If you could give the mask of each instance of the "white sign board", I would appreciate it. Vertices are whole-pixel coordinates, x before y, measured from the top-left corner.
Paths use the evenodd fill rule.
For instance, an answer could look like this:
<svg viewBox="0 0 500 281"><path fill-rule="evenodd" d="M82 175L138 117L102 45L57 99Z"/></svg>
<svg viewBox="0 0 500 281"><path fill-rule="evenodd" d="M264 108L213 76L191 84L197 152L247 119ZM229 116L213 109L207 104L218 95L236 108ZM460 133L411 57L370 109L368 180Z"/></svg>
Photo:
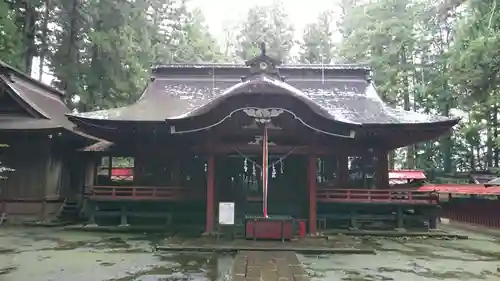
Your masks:
<svg viewBox="0 0 500 281"><path fill-rule="evenodd" d="M219 224L222 225L234 225L235 206L235 202L220 202L219 205Z"/></svg>

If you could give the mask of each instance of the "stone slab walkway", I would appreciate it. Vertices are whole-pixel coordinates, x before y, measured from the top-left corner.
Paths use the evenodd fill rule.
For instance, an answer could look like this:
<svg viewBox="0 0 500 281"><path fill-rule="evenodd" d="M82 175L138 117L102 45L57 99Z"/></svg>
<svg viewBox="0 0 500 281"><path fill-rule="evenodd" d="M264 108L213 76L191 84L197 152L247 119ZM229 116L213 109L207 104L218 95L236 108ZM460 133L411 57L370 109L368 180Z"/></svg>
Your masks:
<svg viewBox="0 0 500 281"><path fill-rule="evenodd" d="M310 281L310 279L302 265L299 261L295 253L291 252L276 251L272 252L256 251L241 251L236 255L232 269L232 280L235 281Z"/></svg>

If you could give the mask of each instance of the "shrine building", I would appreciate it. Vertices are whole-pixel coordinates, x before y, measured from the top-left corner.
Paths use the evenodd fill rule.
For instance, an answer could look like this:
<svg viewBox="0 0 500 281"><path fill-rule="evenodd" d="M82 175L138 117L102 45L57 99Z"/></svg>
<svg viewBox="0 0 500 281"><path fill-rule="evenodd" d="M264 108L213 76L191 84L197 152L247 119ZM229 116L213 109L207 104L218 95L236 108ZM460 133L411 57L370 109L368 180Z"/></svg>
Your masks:
<svg viewBox="0 0 500 281"><path fill-rule="evenodd" d="M45 159L61 159L56 178L49 180L47 175L56 173L53 163L38 172L46 175L45 183L39 182L39 189L52 191L40 193L77 203L83 215L93 224L201 224L207 234L213 234L217 228L218 206L219 202L234 202L237 221L252 216L285 216L307 222L308 233L313 234L326 227L363 227L366 221L389 220L398 228L422 225L435 227L438 199L429 192L389 189L388 153L394 149L437 138L451 130L459 120L396 109L386 104L377 93L369 68L355 65L284 65L267 55L264 48L261 54L244 65L214 64L174 64L155 67L147 87L136 102L127 106L82 113L70 113L62 102L61 93L5 69L2 75L3 97L24 106L10 108L8 113L17 116L0 119L0 132L15 142L19 135L32 135L43 140ZM11 200L32 194L41 197L33 189L24 191L11 187L3 198ZM24 178L16 172L8 184L19 186ZM59 156L58 151L70 152L67 156ZM60 182L58 189L53 181Z"/></svg>

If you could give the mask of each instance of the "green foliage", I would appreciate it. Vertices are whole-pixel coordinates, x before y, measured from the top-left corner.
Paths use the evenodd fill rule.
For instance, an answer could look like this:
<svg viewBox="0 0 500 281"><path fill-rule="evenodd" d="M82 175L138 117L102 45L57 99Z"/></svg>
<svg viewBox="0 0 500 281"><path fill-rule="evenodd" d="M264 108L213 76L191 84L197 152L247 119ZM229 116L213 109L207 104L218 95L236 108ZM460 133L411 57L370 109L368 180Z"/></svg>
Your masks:
<svg viewBox="0 0 500 281"><path fill-rule="evenodd" d="M303 35L303 41L301 45L301 50L299 60L302 63L321 63L328 64L333 61L335 43L333 41L334 31L333 13L330 11L323 11L318 17L317 22L306 25Z"/></svg>
<svg viewBox="0 0 500 281"><path fill-rule="evenodd" d="M281 2L276 1L271 6L255 6L248 11L246 19L241 23L237 37L237 55L244 60L248 60L256 56L259 52L259 44L264 41L267 46L268 54L280 60L285 62L290 59L290 51L294 44L294 28L289 22L288 16L284 10Z"/></svg>
<svg viewBox="0 0 500 281"><path fill-rule="evenodd" d="M30 73L32 58L38 54L42 57L41 65L49 66L54 78L53 85L66 92L67 102L70 106L80 111L87 111L125 105L134 101L138 98L147 82L151 64L181 63L193 63L226 61L229 59L222 55L215 39L209 32L201 11L188 11L185 0L137 0L133 1L95 0L42 0L20 1L0 0L0 59Z"/></svg>
<svg viewBox="0 0 500 281"><path fill-rule="evenodd" d="M0 3L0 59L13 66L17 68L22 68L22 39L21 32L19 28L15 22L16 18L16 14L14 10L10 8L11 6L9 2L2 0Z"/></svg>
<svg viewBox="0 0 500 281"><path fill-rule="evenodd" d="M214 37L210 33L207 26L206 27L204 17L201 11L196 9L192 12L188 13L186 22L182 27L181 31L182 36L180 37L179 44L175 58L175 62L190 63L205 63L210 62L223 61L224 58L220 51L220 49Z"/></svg>
<svg viewBox="0 0 500 281"><path fill-rule="evenodd" d="M435 5L435 1L421 0L416 1L402 0L393 1L387 0L360 2L345 0L342 8L343 13L339 25L344 38L337 48L337 55L345 62L365 62L373 67L375 74L375 81L384 99L395 106L400 106L406 109L449 116L455 113L460 113L464 120L455 130L453 137L444 137L436 142L429 142L407 149L405 159L397 156L396 161L402 166L445 171L478 169L482 170L498 167L500 159L498 123L500 52L500 2L495 0L483 1L471 1L460 6L461 1L453 1L444 5Z"/></svg>

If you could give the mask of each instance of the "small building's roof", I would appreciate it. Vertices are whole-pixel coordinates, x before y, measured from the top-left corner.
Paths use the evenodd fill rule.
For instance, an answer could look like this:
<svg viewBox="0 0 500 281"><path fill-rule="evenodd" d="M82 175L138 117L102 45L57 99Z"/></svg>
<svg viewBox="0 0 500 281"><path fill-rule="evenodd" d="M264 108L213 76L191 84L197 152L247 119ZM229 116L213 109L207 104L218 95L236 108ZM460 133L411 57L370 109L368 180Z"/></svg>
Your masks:
<svg viewBox="0 0 500 281"><path fill-rule="evenodd" d="M71 111L67 108L62 99L63 93L28 76L22 72L1 61L0 62L0 83L3 87L1 88L30 113L25 116L12 116L6 115L0 116L0 129L11 130L19 130L46 129L64 127L73 127L65 115Z"/></svg>
<svg viewBox="0 0 500 281"><path fill-rule="evenodd" d="M80 149L81 151L92 152L99 152L108 151L114 144L111 142L105 140L101 140L93 144Z"/></svg>
<svg viewBox="0 0 500 281"><path fill-rule="evenodd" d="M55 129L59 128L68 130L75 134L89 139L100 140L83 132L77 130L75 125L67 119L66 114L70 113L69 109L63 101L64 93L35 79L32 78L21 71L11 66L0 60L0 89L22 107L27 113L22 115L0 114L0 130L11 131L26 130L24 131L37 130Z"/></svg>
<svg viewBox="0 0 500 281"><path fill-rule="evenodd" d="M418 191L434 191L439 193L448 194L453 194L474 195L496 195L500 196L500 187L491 187L487 188L481 184L428 184L418 188Z"/></svg>
<svg viewBox="0 0 500 281"><path fill-rule="evenodd" d="M392 170L390 171L389 172L389 180L393 180L391 179L398 180L422 180L427 179L423 170Z"/></svg>
<svg viewBox="0 0 500 281"><path fill-rule="evenodd" d="M485 183L486 188L487 187L492 186L500 186L500 177L496 177L498 178L495 178Z"/></svg>
<svg viewBox="0 0 500 281"><path fill-rule="evenodd" d="M472 172L474 173L470 173L469 177L471 182L475 184L485 184L493 180L497 177L494 173L490 172Z"/></svg>
<svg viewBox="0 0 500 281"><path fill-rule="evenodd" d="M375 124L379 125L394 124L412 124L449 123L456 124L459 120L450 118L419 113L393 108L384 103L377 93L374 85L367 77L371 71L365 67L349 65L333 66L308 65L278 67L280 74L286 77L285 82L275 77L264 75L257 75L241 82L241 77L248 74L249 68L242 65L205 65L168 65L154 68L152 80L139 100L131 105L118 108L75 114L70 119L104 120L121 121L158 121L182 119L196 116L209 110L226 98L234 95L263 92L288 95L303 101L315 112L329 119L350 124Z"/></svg>

